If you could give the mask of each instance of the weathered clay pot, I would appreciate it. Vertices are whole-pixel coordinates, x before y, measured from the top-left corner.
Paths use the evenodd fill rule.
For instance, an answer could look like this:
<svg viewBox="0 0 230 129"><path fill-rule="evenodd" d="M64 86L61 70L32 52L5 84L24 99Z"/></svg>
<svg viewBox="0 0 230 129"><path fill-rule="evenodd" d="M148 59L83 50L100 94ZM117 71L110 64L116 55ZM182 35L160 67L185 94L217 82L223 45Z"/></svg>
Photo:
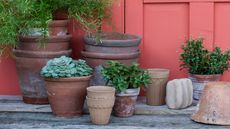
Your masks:
<svg viewBox="0 0 230 129"><path fill-rule="evenodd" d="M139 49L138 47L141 41L141 39L139 36L126 34L116 33L102 33L98 34L84 35L85 50L81 52L82 56L91 67L95 68L96 66L105 64L108 60L116 60L126 64L132 64L133 62L137 62L140 54ZM97 36L98 37L100 38L98 40Z"/></svg>
<svg viewBox="0 0 230 129"><path fill-rule="evenodd" d="M199 103L197 111L192 115L192 120L203 123L209 124L226 125L230 125L230 108L229 110L230 104L230 83L228 82L210 82L209 84L208 82L204 89Z"/></svg>
<svg viewBox="0 0 230 129"><path fill-rule="evenodd" d="M139 59L140 52L138 51L131 53L122 53L118 54L120 53L115 54L111 53L112 54L108 53L97 53L93 52L81 51L82 58L85 60L86 60L87 64L89 64L90 67L95 68L97 66L101 65L105 65L107 61L111 60L115 60L125 64L129 64L128 65L133 63L134 62L138 62L138 57Z"/></svg>
<svg viewBox="0 0 230 129"><path fill-rule="evenodd" d="M90 86L92 87L88 87L87 90L87 97L93 99L105 99L114 98L115 94L115 88L106 86Z"/></svg>
<svg viewBox="0 0 230 129"><path fill-rule="evenodd" d="M64 117L80 116L82 114L83 108L84 103L86 95L86 88L88 87L90 78L92 76L87 76L83 77L79 77L63 78L45 78L46 88L49 100L53 114L57 116Z"/></svg>
<svg viewBox="0 0 230 129"><path fill-rule="evenodd" d="M167 69L159 69L155 68L157 69L148 69L148 71L151 77L151 83L146 90L146 94L147 102L148 105L152 105L157 106L166 104L165 103L166 91L166 87L170 71Z"/></svg>
<svg viewBox="0 0 230 129"><path fill-rule="evenodd" d="M33 104L47 104L48 100L47 95L45 89L45 84L41 76L40 75L41 68L47 63L47 61L53 58L58 57L64 55L68 56L71 54L71 50L60 51L56 52L47 52L45 51L41 52L37 51L29 51L14 49L13 51L15 56L17 72L19 76L20 82L20 86L23 97L23 101L26 103Z"/></svg>
<svg viewBox="0 0 230 129"><path fill-rule="evenodd" d="M137 89L129 89L127 90L123 93L116 94L116 97L114 107L114 115L120 117L129 117L133 115L135 110L135 106L137 98L137 97L139 94L140 89L139 88Z"/></svg>
<svg viewBox="0 0 230 129"><path fill-rule="evenodd" d="M49 34L49 36L64 36L68 34L68 22L70 21L66 20L52 20L49 24L49 30L48 28Z"/></svg>
<svg viewBox="0 0 230 129"><path fill-rule="evenodd" d="M99 34L100 41L96 40L96 38L94 37L99 36L95 34L89 35L85 35L84 38L85 47L85 51L89 52L102 53L113 53L117 54L122 53L131 53L135 52L139 50L138 47L141 41L141 37L135 35L116 33L103 33Z"/></svg>
<svg viewBox="0 0 230 129"><path fill-rule="evenodd" d="M193 97L195 100L199 100L203 90L205 86L208 82L219 81L221 77L221 75L220 74L210 75L200 75L190 74L189 77L192 81L193 85Z"/></svg>
<svg viewBox="0 0 230 129"><path fill-rule="evenodd" d="M92 86L87 88L87 105L89 109L90 115L90 116L92 123L97 124L108 124L109 122L110 117L115 100L115 88L106 86Z"/></svg>
<svg viewBox="0 0 230 129"><path fill-rule="evenodd" d="M19 39L20 42L17 48L18 49L22 50L35 51L59 51L68 50L70 47L69 43L71 39L72 36L70 35L64 35L62 36L55 36L47 37L47 39L45 39L45 46L39 46L39 37L31 36L20 36Z"/></svg>

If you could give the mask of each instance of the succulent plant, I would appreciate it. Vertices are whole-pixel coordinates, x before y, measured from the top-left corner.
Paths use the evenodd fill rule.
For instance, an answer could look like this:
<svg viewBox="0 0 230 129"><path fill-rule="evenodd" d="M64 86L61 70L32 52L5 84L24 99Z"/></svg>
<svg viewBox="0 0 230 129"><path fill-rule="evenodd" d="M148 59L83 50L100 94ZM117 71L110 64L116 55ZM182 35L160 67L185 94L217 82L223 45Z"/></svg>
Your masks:
<svg viewBox="0 0 230 129"><path fill-rule="evenodd" d="M46 66L43 67L41 73L42 76L50 78L59 78L72 77L76 77L87 76L91 75L93 70L87 65L85 61L80 59L78 60L73 60L72 58L64 56L60 56L62 57L52 59L47 62Z"/></svg>

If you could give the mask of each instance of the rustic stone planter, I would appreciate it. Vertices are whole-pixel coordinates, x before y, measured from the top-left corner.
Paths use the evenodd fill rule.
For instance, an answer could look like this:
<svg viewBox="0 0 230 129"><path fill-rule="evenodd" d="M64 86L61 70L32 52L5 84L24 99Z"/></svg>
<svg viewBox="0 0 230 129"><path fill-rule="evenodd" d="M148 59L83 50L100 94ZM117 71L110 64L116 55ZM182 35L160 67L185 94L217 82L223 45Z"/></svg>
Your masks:
<svg viewBox="0 0 230 129"><path fill-rule="evenodd" d="M199 100L203 91L203 90L205 86L208 82L219 81L221 77L221 75L220 74L212 75L200 75L190 74L189 77L192 81L193 85L193 97L195 100Z"/></svg>
<svg viewBox="0 0 230 129"><path fill-rule="evenodd" d="M47 104L48 100L47 95L45 89L45 84L41 76L40 77L40 72L42 68L47 62L49 60L53 58L58 57L64 55L68 56L71 54L71 50L60 51L56 52L45 52L33 51L29 51L14 49L13 51L15 56L17 72L19 76L20 84L21 91L23 96L23 102L31 104Z"/></svg>
<svg viewBox="0 0 230 129"><path fill-rule="evenodd" d="M230 103L230 83L228 82L209 82L211 83L207 83L203 91L203 93L199 102L197 111L192 115L192 120L203 123L209 124L226 125L230 125L230 109L229 111Z"/></svg>
<svg viewBox="0 0 230 129"><path fill-rule="evenodd" d="M108 60L116 60L126 64L132 64L133 62L137 62L140 53L138 47L142 39L138 36L126 34L114 33L103 33L99 34L100 39L98 41L95 34L90 35L86 35L84 36L85 50L81 52L82 57L83 57L91 67L95 68L96 66L105 64Z"/></svg>
<svg viewBox="0 0 230 129"><path fill-rule="evenodd" d="M88 87L90 78L92 76L86 76L85 77L81 77L61 78L44 78L46 84L46 88L48 96L52 111L54 115L62 117L66 117L81 116L86 95L86 88Z"/></svg>
<svg viewBox="0 0 230 129"><path fill-rule="evenodd" d="M114 108L114 115L120 117L128 117L133 116L135 110L135 106L137 98L138 97L140 88L136 89L129 89L127 90L123 93L116 94L116 98Z"/></svg>
<svg viewBox="0 0 230 129"><path fill-rule="evenodd" d="M166 104L165 103L166 91L166 87L170 71L167 69L148 69L148 71L151 77L151 83L146 90L146 92L147 104L150 105L157 106Z"/></svg>

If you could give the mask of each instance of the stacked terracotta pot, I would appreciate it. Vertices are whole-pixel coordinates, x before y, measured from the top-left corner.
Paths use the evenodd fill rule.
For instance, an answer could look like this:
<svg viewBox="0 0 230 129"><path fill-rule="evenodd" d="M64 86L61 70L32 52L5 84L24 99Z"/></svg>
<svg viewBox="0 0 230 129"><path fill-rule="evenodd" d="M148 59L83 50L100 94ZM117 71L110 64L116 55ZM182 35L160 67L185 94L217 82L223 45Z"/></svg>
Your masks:
<svg viewBox="0 0 230 129"><path fill-rule="evenodd" d="M101 125L108 124L109 122L110 117L115 100L115 88L111 87L103 86L93 86L88 88L87 89L87 95L86 99L87 101L87 105L89 109L91 119L92 123Z"/></svg>
<svg viewBox="0 0 230 129"><path fill-rule="evenodd" d="M138 47L141 41L140 37L135 35L111 33L103 33L99 35L101 39L97 40L97 38L95 38L95 34L91 34L94 35L94 36L84 35L85 50L82 51L81 54L84 60L86 60L89 65L93 68L94 68L99 65L103 65L109 60L116 60L128 65L134 63L132 62L137 62L140 54L139 48Z"/></svg>
<svg viewBox="0 0 230 129"><path fill-rule="evenodd" d="M45 65L48 60L63 55L69 56L71 53L71 51L69 43L71 39L71 35L68 34L67 30L68 20L53 20L49 25L49 36L45 39L41 39L41 37L33 34L24 36L24 35L19 37L19 46L15 49L14 50L15 60L16 58L17 71L19 75L20 82L20 86L23 96L23 100L25 103L36 104L44 104L48 103L48 100L47 95L45 89L45 84L41 76L40 75L41 68ZM32 29L35 30L37 29ZM40 45L45 45L43 46Z"/></svg>

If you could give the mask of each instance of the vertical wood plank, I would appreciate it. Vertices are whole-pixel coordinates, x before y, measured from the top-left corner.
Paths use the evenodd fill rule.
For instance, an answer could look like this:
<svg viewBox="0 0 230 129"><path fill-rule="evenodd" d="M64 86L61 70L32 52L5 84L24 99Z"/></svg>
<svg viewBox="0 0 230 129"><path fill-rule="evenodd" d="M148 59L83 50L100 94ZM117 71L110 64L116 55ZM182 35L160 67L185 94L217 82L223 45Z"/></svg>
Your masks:
<svg viewBox="0 0 230 129"><path fill-rule="evenodd" d="M211 50L213 49L214 41L214 6L214 2L191 2L190 5L190 19L189 23L190 31L190 36L194 37L192 38L196 38L200 37L204 38L204 42L205 46L206 47Z"/></svg>

